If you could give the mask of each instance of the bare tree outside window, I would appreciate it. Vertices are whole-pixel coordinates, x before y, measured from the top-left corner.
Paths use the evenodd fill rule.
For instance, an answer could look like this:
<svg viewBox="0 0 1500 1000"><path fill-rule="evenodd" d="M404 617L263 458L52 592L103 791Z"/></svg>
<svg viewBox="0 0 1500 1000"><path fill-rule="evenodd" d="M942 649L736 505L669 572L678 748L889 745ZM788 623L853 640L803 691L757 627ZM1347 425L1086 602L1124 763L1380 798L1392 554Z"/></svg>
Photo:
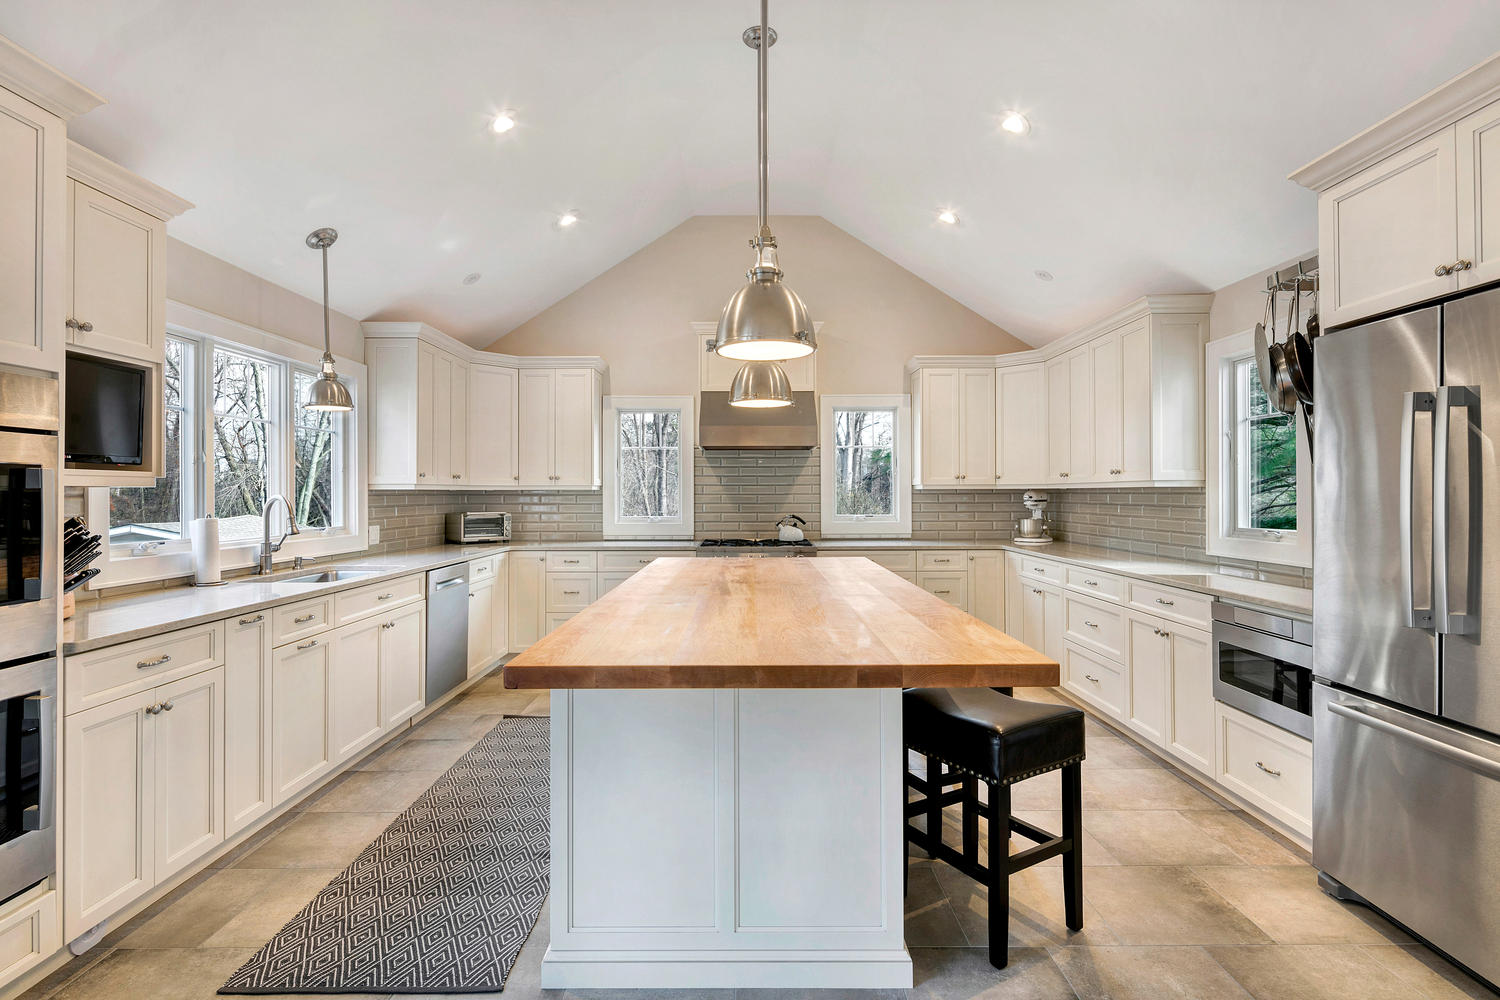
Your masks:
<svg viewBox="0 0 1500 1000"><path fill-rule="evenodd" d="M326 528L338 526L341 507L335 501L335 467L341 450L337 436L342 427L343 415L335 412L308 410L301 405L318 375L297 370L293 375L294 510L298 525L303 527Z"/></svg>
<svg viewBox="0 0 1500 1000"><path fill-rule="evenodd" d="M132 544L151 541L174 541L183 537L188 504L184 491L183 472L184 432L191 426L191 413L185 393L185 376L192 363L193 345L174 338L166 340L163 373L164 395L164 474L150 487L119 487L110 489L110 542L117 544Z"/></svg>
<svg viewBox="0 0 1500 1000"><path fill-rule="evenodd" d="M681 517L680 462L680 412L676 410L626 410L619 413L619 436L617 489L620 520L677 519Z"/></svg>
<svg viewBox="0 0 1500 1000"><path fill-rule="evenodd" d="M220 520L220 540L241 540L258 538L261 533L261 514L268 495L269 457L273 423L271 394L272 364L246 355L218 349L213 352L211 382L213 409L212 434L214 513Z"/></svg>
<svg viewBox="0 0 1500 1000"><path fill-rule="evenodd" d="M895 499L894 440L896 427L895 411L887 409L841 409L834 412L834 514L844 516L895 516Z"/></svg>
<svg viewBox="0 0 1500 1000"><path fill-rule="evenodd" d="M1240 498L1236 520L1238 529L1293 531L1297 528L1297 454L1295 416L1280 412L1273 407L1259 379L1258 368L1252 359L1236 363L1236 382L1238 397L1236 401L1237 435L1236 464Z"/></svg>

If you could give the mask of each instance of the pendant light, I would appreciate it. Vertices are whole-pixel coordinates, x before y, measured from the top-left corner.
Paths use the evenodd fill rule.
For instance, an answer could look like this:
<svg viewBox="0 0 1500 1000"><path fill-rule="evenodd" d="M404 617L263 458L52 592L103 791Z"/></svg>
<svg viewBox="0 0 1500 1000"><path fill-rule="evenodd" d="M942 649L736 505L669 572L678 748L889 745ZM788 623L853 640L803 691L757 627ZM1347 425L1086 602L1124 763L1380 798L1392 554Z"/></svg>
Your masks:
<svg viewBox="0 0 1500 1000"><path fill-rule="evenodd" d="M731 384L729 404L737 407L766 408L790 406L792 402L792 391L788 377L780 365L774 362L748 362L743 365Z"/></svg>
<svg viewBox="0 0 1500 1000"><path fill-rule="evenodd" d="M322 357L321 374L311 385L304 408L308 410L337 412L350 411L354 408L352 398L347 388L339 381L334 368L334 359L331 353L329 322L327 249L336 241L338 234L333 228L319 228L306 237L306 246L322 251L325 350Z"/></svg>
<svg viewBox="0 0 1500 1000"><path fill-rule="evenodd" d="M768 49L776 42L776 34L768 26L768 0L762 0L760 24L749 28L741 35L745 44L757 51L758 105L758 235L749 241L756 254L755 263L747 274L747 283L733 296L723 311L713 349L723 357L755 363L765 363L807 356L816 350L815 332L804 303L794 291L782 282L783 274L777 262L777 243L768 224L767 90ZM772 387L787 394L779 405L791 405L789 382L777 366L775 376L765 369L748 365L736 377L735 386ZM776 400L755 405L778 405Z"/></svg>

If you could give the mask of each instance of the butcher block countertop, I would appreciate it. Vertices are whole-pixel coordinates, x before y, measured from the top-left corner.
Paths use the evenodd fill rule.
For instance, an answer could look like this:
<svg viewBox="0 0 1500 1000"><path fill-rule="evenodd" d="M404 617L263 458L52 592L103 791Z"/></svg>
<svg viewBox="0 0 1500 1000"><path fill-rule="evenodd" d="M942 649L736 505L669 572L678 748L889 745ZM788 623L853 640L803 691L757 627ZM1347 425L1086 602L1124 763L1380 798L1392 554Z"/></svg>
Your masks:
<svg viewBox="0 0 1500 1000"><path fill-rule="evenodd" d="M505 687L529 689L705 688L840 688L1056 686L1060 681L1058 663L864 558L664 559L652 563L507 663L503 674Z"/></svg>

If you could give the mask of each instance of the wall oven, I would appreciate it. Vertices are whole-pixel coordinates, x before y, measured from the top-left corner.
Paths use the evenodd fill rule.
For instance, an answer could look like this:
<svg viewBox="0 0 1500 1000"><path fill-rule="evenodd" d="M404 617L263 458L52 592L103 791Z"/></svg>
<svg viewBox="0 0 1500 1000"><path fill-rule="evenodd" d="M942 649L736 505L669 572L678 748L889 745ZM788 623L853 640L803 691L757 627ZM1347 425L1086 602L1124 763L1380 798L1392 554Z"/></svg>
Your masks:
<svg viewBox="0 0 1500 1000"><path fill-rule="evenodd" d="M1312 623L1238 607L1221 602L1212 605L1214 652L1214 698L1307 739L1312 739L1312 669Z"/></svg>
<svg viewBox="0 0 1500 1000"><path fill-rule="evenodd" d="M58 388L55 380L0 368L0 664L52 654L57 646L57 588L61 544L57 528Z"/></svg>
<svg viewBox="0 0 1500 1000"><path fill-rule="evenodd" d="M49 657L0 668L0 901L10 897L49 877L55 871L54 803L56 746L56 658Z"/></svg>

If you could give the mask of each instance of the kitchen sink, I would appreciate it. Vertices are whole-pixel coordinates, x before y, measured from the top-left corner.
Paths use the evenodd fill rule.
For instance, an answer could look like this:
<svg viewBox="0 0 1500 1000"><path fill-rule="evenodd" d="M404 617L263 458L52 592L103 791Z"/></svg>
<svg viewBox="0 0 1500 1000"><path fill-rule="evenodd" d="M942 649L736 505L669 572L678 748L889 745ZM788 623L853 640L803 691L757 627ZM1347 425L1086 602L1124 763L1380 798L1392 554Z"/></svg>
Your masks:
<svg viewBox="0 0 1500 1000"><path fill-rule="evenodd" d="M296 584L324 584L365 578L379 574L382 569L352 568L332 568L324 570L274 578L272 582Z"/></svg>

